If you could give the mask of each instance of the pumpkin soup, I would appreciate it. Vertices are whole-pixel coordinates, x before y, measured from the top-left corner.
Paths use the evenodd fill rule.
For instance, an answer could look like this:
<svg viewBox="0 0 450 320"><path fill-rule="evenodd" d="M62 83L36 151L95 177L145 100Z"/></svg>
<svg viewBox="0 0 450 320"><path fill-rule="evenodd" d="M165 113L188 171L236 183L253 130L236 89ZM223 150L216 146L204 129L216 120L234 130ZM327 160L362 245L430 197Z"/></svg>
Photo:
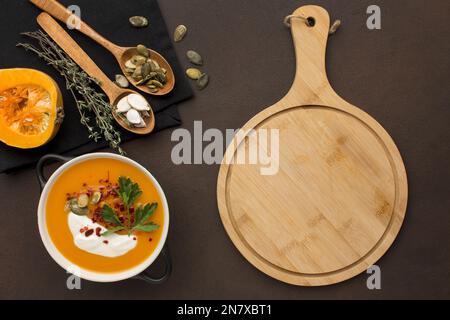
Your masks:
<svg viewBox="0 0 450 320"><path fill-rule="evenodd" d="M46 222L49 235L56 248L70 261L81 268L92 271L106 273L121 272L132 268L142 263L152 254L161 238L164 220L164 214L160 195L150 179L136 167L118 160L106 158L97 158L83 161L70 167L58 177L49 193L46 204Z"/></svg>

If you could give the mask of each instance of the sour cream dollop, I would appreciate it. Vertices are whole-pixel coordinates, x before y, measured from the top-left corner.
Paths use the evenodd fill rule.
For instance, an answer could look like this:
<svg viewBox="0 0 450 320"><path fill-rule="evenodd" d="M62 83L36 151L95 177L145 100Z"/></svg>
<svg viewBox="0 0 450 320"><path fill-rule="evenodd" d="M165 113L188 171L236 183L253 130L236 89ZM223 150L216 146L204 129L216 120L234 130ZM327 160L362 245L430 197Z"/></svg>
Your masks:
<svg viewBox="0 0 450 320"><path fill-rule="evenodd" d="M101 229L100 234L108 230L99 224L95 223L89 218L85 216L80 216L70 212L68 215L68 224L73 236L74 242L77 247L82 250L90 253L106 257L116 257L124 255L137 246L137 238L135 241L133 236L113 234L105 237L103 236L97 236L95 230L99 228ZM86 236L86 231L82 232L82 230L87 228L95 231L88 236Z"/></svg>

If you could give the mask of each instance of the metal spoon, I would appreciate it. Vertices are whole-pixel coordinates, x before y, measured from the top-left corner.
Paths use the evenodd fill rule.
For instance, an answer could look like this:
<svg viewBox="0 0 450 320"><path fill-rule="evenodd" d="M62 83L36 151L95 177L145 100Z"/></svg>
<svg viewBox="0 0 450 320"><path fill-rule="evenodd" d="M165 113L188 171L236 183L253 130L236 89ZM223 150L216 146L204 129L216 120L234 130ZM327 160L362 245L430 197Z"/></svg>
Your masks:
<svg viewBox="0 0 450 320"><path fill-rule="evenodd" d="M124 75L128 78L129 82L135 86L140 90L152 95L160 96L168 93L173 90L175 83L175 77L172 69L169 63L158 52L149 49L149 56L157 62L163 68L167 69L167 84L157 92L152 92L151 89L143 85L137 85L137 81L132 78L126 71L125 63L132 57L137 54L137 49L134 47L120 47L106 39L95 31L88 25L80 19L78 30L101 45L113 54L117 60ZM73 15L73 14L57 1L55 0L30 0L33 4L62 22L66 24Z"/></svg>
<svg viewBox="0 0 450 320"><path fill-rule="evenodd" d="M108 97L111 105L115 107L120 100L127 95L132 94L137 94L135 91L121 88L114 84L103 72L87 54L70 36L51 16L46 13L41 13L37 18L37 22L50 37L90 76L98 80L102 89ZM153 131L155 124L155 120L153 112L150 107L150 117L146 118L146 126L142 128L137 128L131 127L119 116L112 109L111 111L117 123L125 129L131 132L142 135L147 134Z"/></svg>

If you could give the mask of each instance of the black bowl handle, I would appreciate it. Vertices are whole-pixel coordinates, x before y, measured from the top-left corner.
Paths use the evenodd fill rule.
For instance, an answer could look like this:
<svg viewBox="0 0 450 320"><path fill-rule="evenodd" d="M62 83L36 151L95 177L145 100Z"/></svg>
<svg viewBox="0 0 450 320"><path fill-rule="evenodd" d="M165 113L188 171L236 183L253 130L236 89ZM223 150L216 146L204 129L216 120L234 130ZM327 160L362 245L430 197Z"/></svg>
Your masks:
<svg viewBox="0 0 450 320"><path fill-rule="evenodd" d="M56 154L49 154L44 156L38 161L36 168L36 171L39 183L42 191L42 190L47 182L47 180L44 175L44 169L45 165L49 162L55 161L64 162L70 161L73 158L61 156Z"/></svg>
<svg viewBox="0 0 450 320"><path fill-rule="evenodd" d="M167 281L171 274L172 270L172 263L167 243L166 243L161 252L162 257L163 256L165 264L165 269L163 275L157 278L155 278L151 275L149 273L148 269L144 271L140 274L132 278L134 279L141 280L146 282L150 284L161 284Z"/></svg>

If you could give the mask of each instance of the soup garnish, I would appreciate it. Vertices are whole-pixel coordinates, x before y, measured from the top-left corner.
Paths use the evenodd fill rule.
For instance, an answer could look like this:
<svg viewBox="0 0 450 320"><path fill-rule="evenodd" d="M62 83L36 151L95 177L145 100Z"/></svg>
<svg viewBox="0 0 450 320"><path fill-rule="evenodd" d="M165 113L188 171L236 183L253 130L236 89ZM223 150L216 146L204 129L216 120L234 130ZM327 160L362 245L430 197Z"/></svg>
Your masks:
<svg viewBox="0 0 450 320"><path fill-rule="evenodd" d="M137 202L143 193L139 185L127 177L119 176L117 183L113 183L106 179L100 179L98 186L83 184L82 189L66 196L66 210L69 214L68 219L69 228L71 232L76 246L82 250L98 255L108 257L117 257L125 254L136 247L137 238L133 235L137 232L149 233L159 229L159 225L149 220L158 206L157 202L148 203L144 204Z"/></svg>

